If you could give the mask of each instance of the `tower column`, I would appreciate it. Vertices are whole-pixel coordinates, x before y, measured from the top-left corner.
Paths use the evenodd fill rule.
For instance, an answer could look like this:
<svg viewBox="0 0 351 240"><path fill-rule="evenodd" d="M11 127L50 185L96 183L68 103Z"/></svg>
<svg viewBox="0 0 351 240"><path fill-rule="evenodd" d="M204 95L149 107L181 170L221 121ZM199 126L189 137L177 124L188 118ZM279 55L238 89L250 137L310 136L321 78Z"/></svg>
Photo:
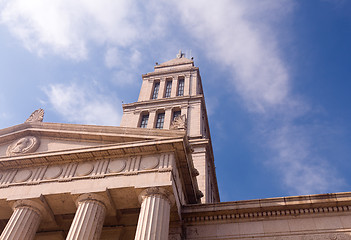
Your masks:
<svg viewBox="0 0 351 240"><path fill-rule="evenodd" d="M189 96L191 95L190 91L191 87L191 81L190 74L186 74L184 78L184 96Z"/></svg>
<svg viewBox="0 0 351 240"><path fill-rule="evenodd" d="M171 97L175 97L177 96L178 86L178 77L177 76L173 77L172 83L171 96Z"/></svg>
<svg viewBox="0 0 351 240"><path fill-rule="evenodd" d="M147 128L154 128L155 124L156 112L156 110L150 110L149 114L148 125L147 123Z"/></svg>
<svg viewBox="0 0 351 240"><path fill-rule="evenodd" d="M139 195L139 200L141 203L141 208L139 216L135 238L135 240L159 240L168 239L169 229L170 213L170 209L174 202L174 198L170 194L170 193L163 189L158 187L153 187L145 190Z"/></svg>
<svg viewBox="0 0 351 240"><path fill-rule="evenodd" d="M14 211L0 237L1 240L29 240L34 239L35 235L40 223L44 209L40 204L31 200L17 200L13 206Z"/></svg>
<svg viewBox="0 0 351 240"><path fill-rule="evenodd" d="M166 79L165 78L161 78L160 83L159 91L158 95L158 99L164 98L165 86Z"/></svg>
<svg viewBox="0 0 351 240"><path fill-rule="evenodd" d="M102 229L105 217L106 211L106 207L108 203L108 200L101 196L96 194L82 194L77 200L78 209L77 210L70 228L66 240L92 240L99 239Z"/></svg>

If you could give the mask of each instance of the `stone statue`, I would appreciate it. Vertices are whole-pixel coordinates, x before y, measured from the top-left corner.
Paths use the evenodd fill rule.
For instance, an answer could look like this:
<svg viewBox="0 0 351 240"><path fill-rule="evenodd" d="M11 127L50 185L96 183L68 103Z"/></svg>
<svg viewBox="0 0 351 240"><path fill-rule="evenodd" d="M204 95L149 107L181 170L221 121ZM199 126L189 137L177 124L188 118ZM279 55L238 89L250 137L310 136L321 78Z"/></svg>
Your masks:
<svg viewBox="0 0 351 240"><path fill-rule="evenodd" d="M170 129L175 130L186 130L187 126L186 119L186 115L182 115L175 117L175 118L172 122L170 128Z"/></svg>
<svg viewBox="0 0 351 240"><path fill-rule="evenodd" d="M44 117L44 110L40 108L36 110L29 116L29 118L24 122L42 122Z"/></svg>

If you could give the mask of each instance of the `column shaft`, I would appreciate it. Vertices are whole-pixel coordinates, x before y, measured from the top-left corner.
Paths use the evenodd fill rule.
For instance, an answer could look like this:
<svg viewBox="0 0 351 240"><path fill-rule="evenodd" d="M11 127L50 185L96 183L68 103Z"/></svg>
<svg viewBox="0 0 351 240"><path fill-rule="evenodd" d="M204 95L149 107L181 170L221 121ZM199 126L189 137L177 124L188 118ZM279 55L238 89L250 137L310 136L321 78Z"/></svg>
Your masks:
<svg viewBox="0 0 351 240"><path fill-rule="evenodd" d="M170 214L170 202L165 197L160 194L154 194L146 197L143 201L141 207L135 238L135 240L161 240L168 239L169 228Z"/></svg>
<svg viewBox="0 0 351 240"><path fill-rule="evenodd" d="M103 203L96 200L91 199L87 199L82 201L78 203L78 208L66 239L69 240L92 240L99 239L103 225L104 220L105 218L106 208Z"/></svg>
<svg viewBox="0 0 351 240"><path fill-rule="evenodd" d="M14 209L14 212L8 222L0 237L1 240L29 240L34 239L37 230L40 224L41 215L40 215L39 211L29 206L19 206Z"/></svg>

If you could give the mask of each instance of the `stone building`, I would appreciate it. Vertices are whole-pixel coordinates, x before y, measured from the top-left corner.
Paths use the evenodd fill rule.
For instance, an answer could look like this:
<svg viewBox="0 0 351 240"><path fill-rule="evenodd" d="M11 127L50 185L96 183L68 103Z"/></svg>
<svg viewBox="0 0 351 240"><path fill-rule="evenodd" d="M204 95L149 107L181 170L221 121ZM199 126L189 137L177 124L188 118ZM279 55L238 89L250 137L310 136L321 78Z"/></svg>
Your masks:
<svg viewBox="0 0 351 240"><path fill-rule="evenodd" d="M351 193L341 193L228 202L220 202L216 177L211 139L199 69L180 52L176 58L155 66L154 71L141 76L143 80L138 102L123 105L123 115L120 127L65 124L43 122L44 111L40 109L34 112L25 123L0 130L0 217L1 239L126 239L175 239L255 239L274 240L351 239Z"/></svg>

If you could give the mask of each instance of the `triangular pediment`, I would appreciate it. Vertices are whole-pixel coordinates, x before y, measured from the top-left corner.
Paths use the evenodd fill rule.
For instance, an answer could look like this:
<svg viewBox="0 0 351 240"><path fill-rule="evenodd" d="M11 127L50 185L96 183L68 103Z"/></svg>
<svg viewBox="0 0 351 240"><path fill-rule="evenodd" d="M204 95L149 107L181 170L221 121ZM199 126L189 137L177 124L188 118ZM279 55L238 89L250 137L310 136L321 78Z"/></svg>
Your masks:
<svg viewBox="0 0 351 240"><path fill-rule="evenodd" d="M36 153L44 153L68 151L74 150L94 148L127 143L138 143L169 139L172 138L181 138L185 135L180 131L172 131L151 129L131 128L107 126L84 125L74 124L48 123L44 122L25 123L4 129L0 130L0 159L15 156L21 156Z"/></svg>

